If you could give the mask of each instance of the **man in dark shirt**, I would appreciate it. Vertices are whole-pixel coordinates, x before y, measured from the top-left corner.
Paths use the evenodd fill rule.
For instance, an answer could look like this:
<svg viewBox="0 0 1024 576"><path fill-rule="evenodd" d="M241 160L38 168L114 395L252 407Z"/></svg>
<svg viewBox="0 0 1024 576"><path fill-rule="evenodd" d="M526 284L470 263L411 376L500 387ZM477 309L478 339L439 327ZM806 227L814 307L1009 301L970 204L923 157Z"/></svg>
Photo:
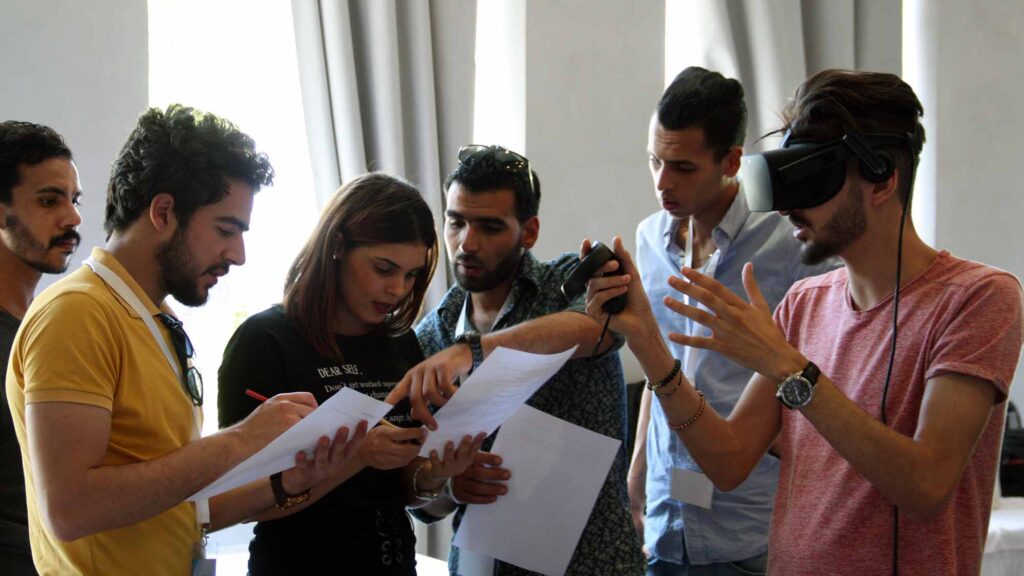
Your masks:
<svg viewBox="0 0 1024 576"><path fill-rule="evenodd" d="M37 285L43 273L64 273L80 241L77 229L82 220L77 208L81 195L81 186L71 152L60 135L50 128L26 122L8 121L0 123L0 280L0 384L4 381L13 340L22 319L34 295ZM0 412L0 573L10 576L35 574L29 544L24 477L20 450L15 434L4 388L0 386L3 402Z"/></svg>
<svg viewBox="0 0 1024 576"><path fill-rule="evenodd" d="M598 345L603 326L579 313L585 308L582 299L568 300L559 289L579 260L575 253L566 253L550 261L540 262L529 252L538 238L540 183L525 157L496 146L466 146L460 151L458 168L448 177L444 235L456 283L435 310L427 314L416 331L425 354L434 354L406 376L420 385L410 393L415 415L430 425L432 419L421 411L424 398L438 405L437 393L452 394L451 377L465 374L498 345L538 353L553 353L578 345L576 355L526 403L556 417L624 442L626 435L625 386L621 363L617 351L622 341L610 334ZM614 574L618 576L643 575L645 561L628 512L625 450L621 447L595 504L568 568L568 575ZM477 464L449 482L444 496L416 513L427 522L451 512L457 504L494 502L505 490L501 482L516 471L500 469L500 455L481 452ZM525 569L453 547L448 561L452 573L502 576L534 574ZM456 528L466 506L459 505L455 520ZM489 450L493 436L483 446Z"/></svg>

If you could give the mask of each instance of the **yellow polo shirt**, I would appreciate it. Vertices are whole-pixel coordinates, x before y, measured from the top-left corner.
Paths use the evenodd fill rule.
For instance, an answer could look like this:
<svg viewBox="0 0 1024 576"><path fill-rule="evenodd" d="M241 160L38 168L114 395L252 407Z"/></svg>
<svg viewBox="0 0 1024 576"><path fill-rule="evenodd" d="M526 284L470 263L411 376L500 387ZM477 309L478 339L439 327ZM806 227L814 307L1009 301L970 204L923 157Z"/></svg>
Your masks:
<svg viewBox="0 0 1024 576"><path fill-rule="evenodd" d="M132 574L185 576L190 573L193 545L199 538L193 504L187 502L139 523L64 543L56 539L41 521L25 431L25 404L45 402L74 402L98 407L111 411L110 443L100 466L117 466L152 460L185 446L191 439L193 424L192 404L145 323L135 310L86 265L42 292L31 305L15 339L6 381L9 401L18 440L22 449L33 560L40 574ZM92 257L111 269L128 285L154 316L161 311L111 254L94 247ZM172 341L163 324L156 320L169 349L173 351Z"/></svg>

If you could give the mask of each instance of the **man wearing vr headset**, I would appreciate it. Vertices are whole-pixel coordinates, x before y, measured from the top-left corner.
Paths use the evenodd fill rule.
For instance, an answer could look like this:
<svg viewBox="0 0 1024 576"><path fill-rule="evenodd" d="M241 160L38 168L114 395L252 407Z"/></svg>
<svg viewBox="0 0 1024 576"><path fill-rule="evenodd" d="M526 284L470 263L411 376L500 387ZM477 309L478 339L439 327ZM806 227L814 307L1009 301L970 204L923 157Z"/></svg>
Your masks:
<svg viewBox="0 0 1024 576"><path fill-rule="evenodd" d="M838 264L834 258L808 267L799 262L800 244L792 237L788 223L780 215L751 213L744 190L736 179L746 128L746 108L741 83L696 66L682 70L664 92L650 121L648 151L651 172L662 209L645 219L637 228L637 265L662 333L702 334L704 328L656 304L671 290L666 281L685 265L697 268L741 294L740 272L745 261L753 261L771 272L763 278L769 304L775 307L792 284L799 279L833 270ZM778 475L778 458L765 454L744 483L731 492L716 491L672 430L660 405L651 401L652 390L644 389L629 480L630 502L634 521L644 538L649 557L648 574L652 576L687 574L731 575L764 573L773 498ZM720 411L731 411L753 372L714 351L700 351L669 343L671 355L679 361L680 370Z"/></svg>
<svg viewBox="0 0 1024 576"><path fill-rule="evenodd" d="M549 261L538 261L530 251L539 236L540 183L525 157L500 147L470 145L460 149L458 166L448 177L444 237L457 286L452 287L437 308L426 315L416 330L424 353L433 355L410 371L389 397L389 403L409 394L414 416L431 427L435 424L425 403L442 406L457 390L452 381L477 366L497 346L550 354L578 345L577 354L526 403L542 411L610 437L625 441L625 386L621 362L617 353L622 341L610 336L595 350L603 327L585 314L583 297L568 299L559 288L580 260L575 253L567 253ZM643 575L644 566L640 543L631 525L627 509L625 450L620 449L592 510L566 574L575 575L614 574L618 576ZM475 465L450 481L436 501L415 512L418 518L429 522L449 514L459 505L455 520L456 528L467 504L490 504L507 491L503 482L517 472L501 468L500 455L480 451ZM453 574L512 576L535 574L528 570L453 546L448 563ZM487 451L495 439L493 435L483 443Z"/></svg>
<svg viewBox="0 0 1024 576"><path fill-rule="evenodd" d="M921 105L910 86L892 74L827 70L803 82L785 111L786 147L757 159L762 168L743 175L752 207L779 210L792 221L806 263L837 254L847 267L795 284L773 315L754 277L766 271L746 265L743 275L747 301L691 267L669 282L684 298L665 297L667 307L711 329L710 336L669 335L673 342L721 353L756 372L733 411L725 418L686 380L665 384L658 397L668 419L697 462L718 487L729 490L743 482L772 441L779 438L781 470L769 545L769 566L772 574L978 574L988 521L1008 389L1019 357L1022 339L1020 283L1008 273L933 249L920 239L906 217L917 159L924 140ZM617 243L627 276L592 280L587 309L597 314L600 303L627 290L629 305L612 323L625 335L649 377L662 379L673 367L662 339L648 336L652 315L629 256ZM705 310L685 303L688 298L701 303Z"/></svg>

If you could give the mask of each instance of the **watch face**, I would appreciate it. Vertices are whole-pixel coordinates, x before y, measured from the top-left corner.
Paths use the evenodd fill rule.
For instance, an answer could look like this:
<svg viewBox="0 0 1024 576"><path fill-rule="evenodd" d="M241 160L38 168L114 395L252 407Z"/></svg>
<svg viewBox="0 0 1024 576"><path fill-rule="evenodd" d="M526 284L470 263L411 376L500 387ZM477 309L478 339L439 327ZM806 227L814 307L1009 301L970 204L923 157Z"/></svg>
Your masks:
<svg viewBox="0 0 1024 576"><path fill-rule="evenodd" d="M800 407L806 405L810 400L813 388L809 382L801 377L796 377L786 381L782 387L781 392L784 402L791 407Z"/></svg>

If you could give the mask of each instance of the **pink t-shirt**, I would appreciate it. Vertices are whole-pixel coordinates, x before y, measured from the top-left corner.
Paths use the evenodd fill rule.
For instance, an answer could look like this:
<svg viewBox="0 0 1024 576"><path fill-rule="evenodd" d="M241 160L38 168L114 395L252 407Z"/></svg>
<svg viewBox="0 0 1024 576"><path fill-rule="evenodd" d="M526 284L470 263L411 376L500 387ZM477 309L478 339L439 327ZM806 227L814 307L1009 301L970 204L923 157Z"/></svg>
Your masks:
<svg viewBox="0 0 1024 576"><path fill-rule="evenodd" d="M978 575L988 524L1005 413L1003 406L1018 360L1022 342L1021 287L1016 278L1005 272L941 252L927 271L901 289L897 349L887 401L888 424L906 436L914 436L927 379L952 372L987 379L997 388L996 406L949 504L934 518L924 523L899 515L899 562L901 575ZM769 572L775 575L891 574L893 531L893 506L818 433L800 411L783 410L780 477L770 535ZM893 303L891 296L869 310L854 311L848 292L846 268L795 283L774 315L786 338L821 369L859 408L878 418L889 353Z"/></svg>

